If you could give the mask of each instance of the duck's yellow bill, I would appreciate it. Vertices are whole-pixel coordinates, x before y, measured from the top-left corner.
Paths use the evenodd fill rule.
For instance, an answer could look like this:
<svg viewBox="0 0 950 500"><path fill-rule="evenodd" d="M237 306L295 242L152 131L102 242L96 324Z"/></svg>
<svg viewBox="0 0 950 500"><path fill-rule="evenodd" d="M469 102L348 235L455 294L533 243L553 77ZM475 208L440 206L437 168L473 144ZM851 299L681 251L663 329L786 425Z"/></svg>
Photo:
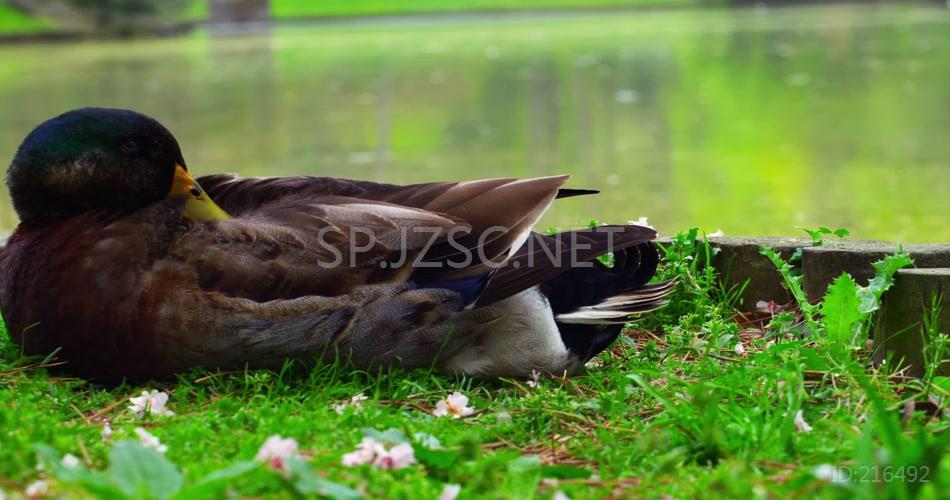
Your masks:
<svg viewBox="0 0 950 500"><path fill-rule="evenodd" d="M183 216L195 221L217 221L229 219L229 214L219 207L182 166L177 165L172 185L167 197L179 197L185 199Z"/></svg>

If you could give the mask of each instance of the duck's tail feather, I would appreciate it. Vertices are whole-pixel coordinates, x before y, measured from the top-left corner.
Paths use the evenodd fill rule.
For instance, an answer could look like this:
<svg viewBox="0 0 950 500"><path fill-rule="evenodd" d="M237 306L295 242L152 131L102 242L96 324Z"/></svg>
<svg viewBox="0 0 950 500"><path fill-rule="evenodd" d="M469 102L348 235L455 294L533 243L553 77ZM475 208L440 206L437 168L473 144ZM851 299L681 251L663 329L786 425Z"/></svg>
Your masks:
<svg viewBox="0 0 950 500"><path fill-rule="evenodd" d="M599 194L599 190L589 189L566 188L562 188L558 190L556 198L560 199L572 197Z"/></svg>
<svg viewBox="0 0 950 500"><path fill-rule="evenodd" d="M570 312L555 315L556 321L560 323L581 324L623 324L629 322L631 315L645 313L658 309L667 303L666 298L675 284L673 280L646 286L641 289L612 296L595 305L580 307Z"/></svg>
<svg viewBox="0 0 950 500"><path fill-rule="evenodd" d="M589 305L620 291L631 290L647 282L654 275L657 259L642 260L638 247L642 246L647 255L657 255L650 242L657 235L653 229L634 225L614 225L576 230L549 236L533 233L515 255L495 271L474 307L482 307L504 299L532 287L540 285L547 296L557 308L571 309L573 304ZM612 272L604 273L604 269L611 269L596 260L597 257L613 252L615 261L614 269L623 269L623 273ZM590 278L592 283L572 283L572 279L583 281Z"/></svg>
<svg viewBox="0 0 950 500"><path fill-rule="evenodd" d="M675 281L646 284L654 276L659 262L659 257L654 243L648 242L613 251L613 265L609 267L598 262L593 267L569 271L541 285L541 291L548 297L561 338L568 350L585 362L605 349L614 342L632 316L656 310L666 304L668 295L674 290Z"/></svg>

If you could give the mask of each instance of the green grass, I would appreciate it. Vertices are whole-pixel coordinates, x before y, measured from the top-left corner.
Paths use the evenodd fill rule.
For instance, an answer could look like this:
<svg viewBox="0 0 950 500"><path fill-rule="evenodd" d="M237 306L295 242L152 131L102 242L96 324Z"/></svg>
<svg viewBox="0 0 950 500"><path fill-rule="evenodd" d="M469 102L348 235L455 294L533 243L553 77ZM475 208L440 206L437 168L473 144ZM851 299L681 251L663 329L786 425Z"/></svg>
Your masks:
<svg viewBox="0 0 950 500"><path fill-rule="evenodd" d="M38 478L47 478L52 492L71 497L122 486L141 496L176 490L180 473L185 477L180 496L295 496L336 486L339 498L356 489L368 498L436 498L447 483L462 484L461 498L550 498L558 490L573 498L620 496L721 498L725 497L936 498L950 487L947 420L940 417L950 395L946 377L922 382L867 370L863 340L825 337L823 320L815 315L808 321L819 330L811 334L802 316L786 312L770 321L736 322L730 304L736 292L717 287L712 269L701 264L712 252L708 246L693 243L695 233L678 236L661 274L680 277L676 298L665 310L640 320L586 375L569 379L542 379L538 388L514 379L490 382L424 372L354 373L337 364L220 374L197 371L179 376L177 381L105 387L61 376L41 366L43 360L24 360L3 334L0 345L0 489L20 492ZM353 451L363 435L374 431L413 441L420 463L394 471L342 467L341 455ZM288 480L252 462L262 442L274 434L297 439L304 457ZM140 419L126 410L127 398L149 387L168 391L174 416ZM457 390L469 395L478 414L461 420L437 418L429 413L439 399ZM123 440L136 440L133 428L144 426L168 447L166 459ZM67 452L81 458L82 468L68 470L51 462L39 470L37 449L54 458ZM869 323L855 310L841 308L841 295L832 302L857 333ZM815 477L814 470L826 463L851 480L839 484ZM361 408L335 413L331 407L361 392L370 397ZM813 431L798 431L794 419L800 410ZM110 443L101 438L102 422L108 420L114 433ZM428 452L422 442L435 437L445 449ZM209 473L232 467L212 482ZM747 353L735 353L740 342Z"/></svg>
<svg viewBox="0 0 950 500"><path fill-rule="evenodd" d="M403 1L383 0L272 0L272 13L275 18L282 19L317 17L356 16L442 12L491 11L573 8L623 7L634 6L679 6L700 4L695 0L407 0Z"/></svg>
<svg viewBox="0 0 950 500"><path fill-rule="evenodd" d="M0 3L0 35L10 35L29 34L52 31L53 25L48 21L32 17L1 2Z"/></svg>

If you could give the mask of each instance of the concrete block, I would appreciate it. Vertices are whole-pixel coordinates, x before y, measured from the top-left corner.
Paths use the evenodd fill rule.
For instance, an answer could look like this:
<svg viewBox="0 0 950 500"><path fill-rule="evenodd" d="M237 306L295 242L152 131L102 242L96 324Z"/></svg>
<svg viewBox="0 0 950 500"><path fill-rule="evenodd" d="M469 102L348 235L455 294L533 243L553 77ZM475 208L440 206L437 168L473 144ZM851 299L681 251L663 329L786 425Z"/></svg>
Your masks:
<svg viewBox="0 0 950 500"><path fill-rule="evenodd" d="M896 252L897 244L888 242L857 240L826 241L822 246L804 248L802 259L803 272L805 276L803 286L810 301L816 302L822 298L831 282L846 271L863 287L874 274L872 263ZM950 244L916 244L903 246L914 260L914 266L918 268L929 268L950 267Z"/></svg>
<svg viewBox="0 0 950 500"><path fill-rule="evenodd" d="M741 286L748 281L748 284L741 298L740 311L755 311L757 301L772 301L781 304L791 301L792 297L784 286L782 278L771 261L760 253L763 247L771 247L787 261L797 249L810 243L810 239L769 237L745 238L738 237L734 238L709 238L710 244L720 250L713 260L713 265L726 287Z"/></svg>
<svg viewBox="0 0 950 500"><path fill-rule="evenodd" d="M711 246L719 249L719 253L713 258L713 265L726 287L740 286L749 281L738 305L739 309L745 311L755 311L757 301L773 301L779 304L783 304L793 300L783 285L783 280L769 259L759 253L762 247L772 247L787 261L797 249L810 244L811 240L807 238L765 237L710 237L709 242ZM670 238L660 238L658 242L662 247L670 243Z"/></svg>
<svg viewBox="0 0 950 500"><path fill-rule="evenodd" d="M885 294L882 306L883 314L874 331L874 359L877 364L889 357L894 362L903 360L902 366L909 366L908 375L921 376L924 371L922 356L923 339L921 333L923 318L930 313L933 296L941 297L940 325L943 333L950 332L950 266L945 268L913 269L899 270L895 277L895 285ZM937 375L950 376L950 364L943 364Z"/></svg>
<svg viewBox="0 0 950 500"><path fill-rule="evenodd" d="M758 301L774 301L780 304L793 300L784 286L781 277L769 260L760 254L761 247L772 247L787 261L798 248L802 248L803 288L811 301L816 302L823 297L829 284L844 272L850 273L860 285L865 286L874 273L872 263L896 251L898 244L882 241L837 239L825 240L821 246L811 246L812 242L809 238L761 237L709 237L710 245L721 250L712 263L726 286L740 286L748 279L749 283L739 308L744 311L753 311ZM950 244L916 244L903 246L915 261L916 268L950 267ZM661 245L669 245L670 239L659 239Z"/></svg>

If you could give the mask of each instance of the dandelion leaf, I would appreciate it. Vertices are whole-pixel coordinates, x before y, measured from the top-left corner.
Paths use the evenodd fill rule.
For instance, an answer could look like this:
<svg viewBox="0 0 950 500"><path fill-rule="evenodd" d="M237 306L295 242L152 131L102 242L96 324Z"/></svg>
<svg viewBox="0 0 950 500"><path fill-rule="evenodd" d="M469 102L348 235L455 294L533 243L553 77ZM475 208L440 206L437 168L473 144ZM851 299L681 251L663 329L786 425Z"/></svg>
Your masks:
<svg viewBox="0 0 950 500"><path fill-rule="evenodd" d="M130 441L118 441L109 452L109 464L107 473L112 483L130 497L135 498L157 498L161 499L170 498L179 491L183 482L183 477L176 467L161 454L154 450L147 448L136 442Z"/></svg>
<svg viewBox="0 0 950 500"><path fill-rule="evenodd" d="M864 317L858 295L859 286L849 274L845 273L836 279L829 287L821 308L827 336L835 345L848 345L856 327Z"/></svg>

